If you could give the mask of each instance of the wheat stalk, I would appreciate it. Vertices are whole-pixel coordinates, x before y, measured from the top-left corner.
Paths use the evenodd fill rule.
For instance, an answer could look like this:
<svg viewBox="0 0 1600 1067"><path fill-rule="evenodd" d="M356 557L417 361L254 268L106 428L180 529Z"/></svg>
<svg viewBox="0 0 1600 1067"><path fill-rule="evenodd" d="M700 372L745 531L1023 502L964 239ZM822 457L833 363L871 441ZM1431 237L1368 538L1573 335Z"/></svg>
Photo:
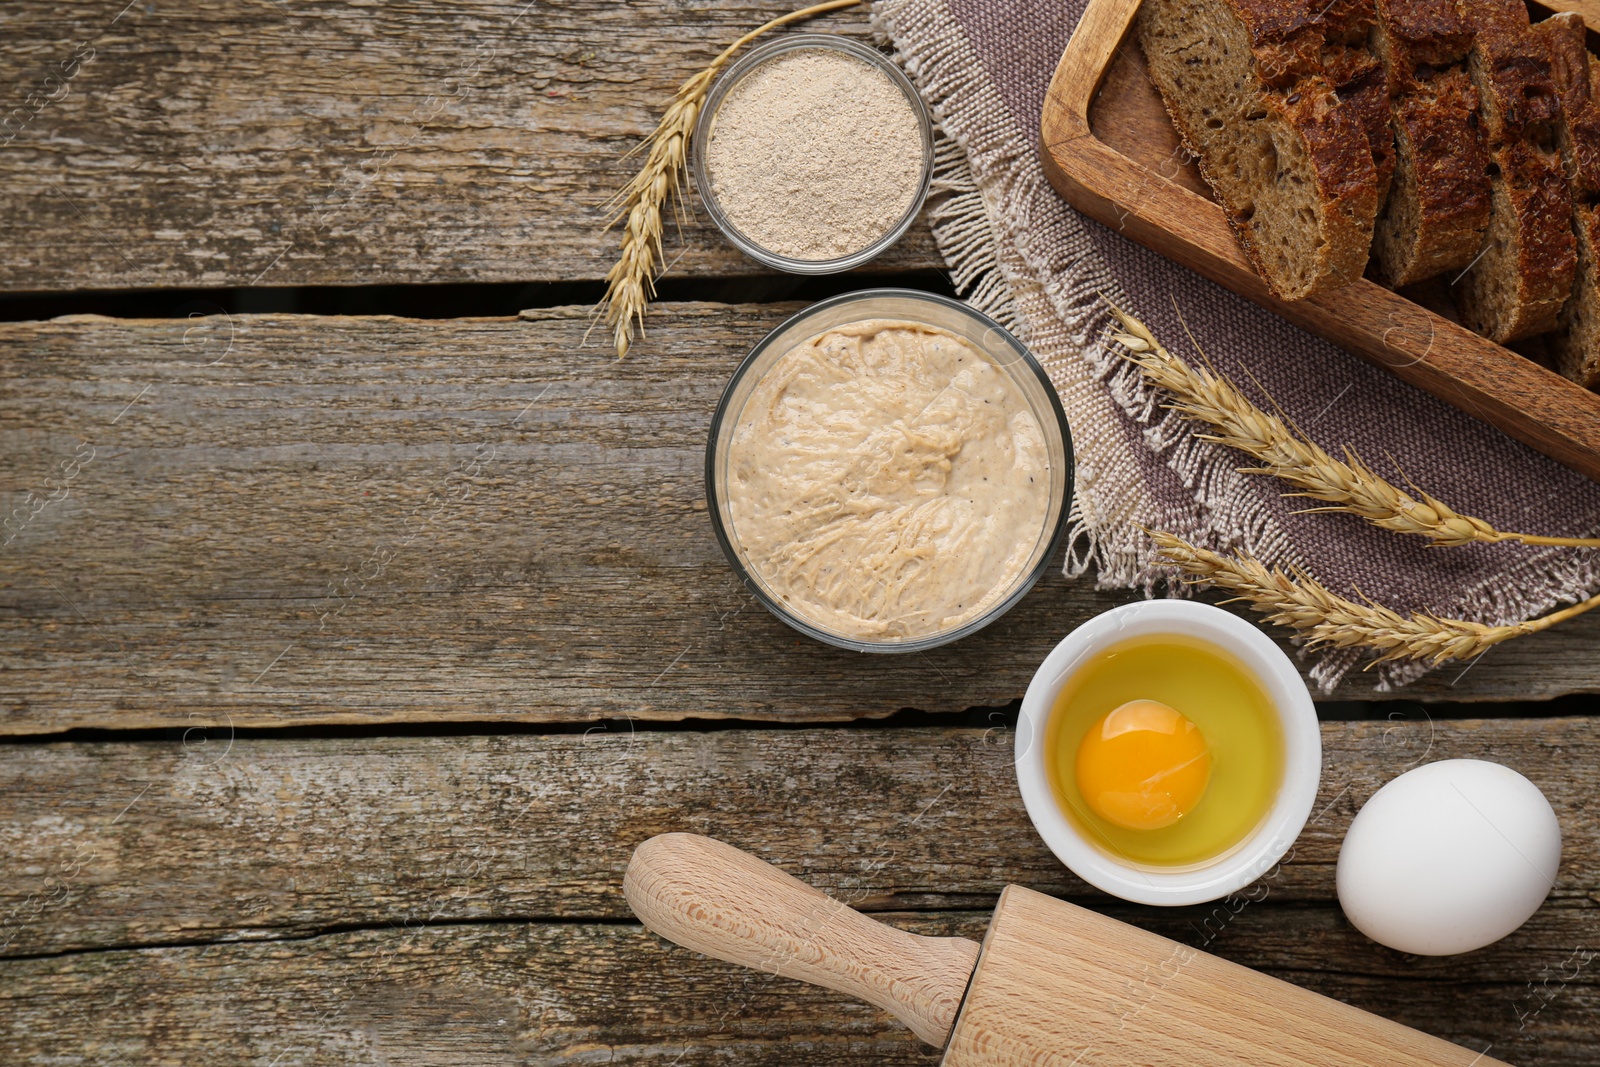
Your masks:
<svg viewBox="0 0 1600 1067"><path fill-rule="evenodd" d="M1113 305L1111 309L1124 329L1112 338L1124 347L1148 381L1175 397L1170 407L1184 417L1208 424L1216 432L1199 437L1243 451L1260 461L1261 466L1242 469L1247 473L1272 475L1300 489L1296 494L1328 503L1311 511L1353 513L1380 527L1400 533L1425 537L1441 547L1475 543L1517 542L1532 545L1598 548L1600 539L1546 536L1500 531L1484 520L1464 515L1419 488L1408 494L1374 472L1349 448L1343 461L1306 439L1282 418L1259 409L1229 380L1209 370L1193 368L1164 348L1142 322Z"/></svg>
<svg viewBox="0 0 1600 1067"><path fill-rule="evenodd" d="M689 140L712 81L735 52L753 39L777 27L824 13L857 5L863 0L830 0L778 17L741 37L679 87L657 127L635 151L648 149L644 165L608 203L612 210L605 231L623 222L621 254L605 276L607 287L595 317L611 328L618 358L625 356L633 340L635 323L642 335L645 306L655 295L656 268L664 259L662 244L662 208L668 196L680 197L685 174Z"/></svg>
<svg viewBox="0 0 1600 1067"><path fill-rule="evenodd" d="M1230 557L1197 547L1169 533L1146 531L1159 550L1161 559L1188 574L1190 584L1208 584L1249 602L1272 622L1304 633L1310 646L1373 648L1381 653L1372 663L1403 659L1428 660L1433 666L1445 661L1474 658L1493 646L1514 637L1539 632L1600 605L1600 595L1542 617L1507 626L1495 626L1419 613L1405 616L1375 603L1359 603L1337 596L1297 567L1288 573L1244 555Z"/></svg>

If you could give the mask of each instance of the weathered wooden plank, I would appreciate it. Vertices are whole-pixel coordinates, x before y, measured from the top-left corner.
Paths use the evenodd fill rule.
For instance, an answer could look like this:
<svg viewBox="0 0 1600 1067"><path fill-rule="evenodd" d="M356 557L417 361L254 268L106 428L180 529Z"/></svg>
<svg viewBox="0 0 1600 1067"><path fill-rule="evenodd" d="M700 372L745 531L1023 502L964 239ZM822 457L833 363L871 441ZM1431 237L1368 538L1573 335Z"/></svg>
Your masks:
<svg viewBox="0 0 1600 1067"><path fill-rule="evenodd" d="M721 837L799 873L865 911L988 907L1008 882L1092 903L1106 900L1062 868L1033 832L1015 787L1012 737L1000 717L991 729L615 731L539 736L295 740L230 739L224 732L198 731L169 743L0 746L0 853L8 857L7 878L0 882L0 956L139 945L306 935L337 925L556 918L565 921L628 918L619 884L633 846L655 833L686 829ZM1600 892L1600 829L1590 815L1600 769L1600 721L1580 720L1326 722L1324 772L1315 814L1288 861L1265 881L1266 903L1288 907L1332 901L1338 846L1355 811L1387 780L1422 761L1483 756L1519 769L1546 791L1562 822L1566 851L1555 899L1580 907ZM1231 925L1226 911L1191 910L1201 929ZM1514 940L1501 959L1518 959Z"/></svg>
<svg viewBox="0 0 1600 1067"><path fill-rule="evenodd" d="M425 4L269 4L214 0L179 5L113 4L73 0L6 11L0 150L0 290L598 279L616 257L616 234L602 235L603 203L639 163L622 157L652 128L675 88L739 35L793 6L783 0L742 0L713 4L446 0ZM667 242L674 275L744 274L764 271L726 245L696 202L696 211ZM925 225L919 224L874 270L943 266ZM814 25L864 37L866 14L851 10Z"/></svg>
<svg viewBox="0 0 1600 1067"><path fill-rule="evenodd" d="M621 363L583 342L589 310L560 307L509 319L432 321L259 315L153 322L80 317L0 326L0 541L0 733L40 733L72 728L468 720L493 722L737 715L812 720L1000 705L1017 698L1048 649L1077 623L1133 596L1052 574L1014 612L983 633L931 654L862 657L803 639L760 608L725 565L704 512L703 446L712 408L737 359L794 306L682 304L663 307L638 355ZM1600 689L1600 617L1590 617L1496 648L1468 671L1448 667L1402 695L1527 699ZM1371 678L1356 673L1339 695L1371 695Z"/></svg>
<svg viewBox="0 0 1600 1067"><path fill-rule="evenodd" d="M411 1064L444 1065L594 1063L809 1067L935 1063L938 1055L885 1014L827 991L715 961L662 942L632 924L507 924L355 930L293 942L115 951L0 963L0 1006L9 1025L0 1035L7 1062L98 1064ZM1525 1067L1591 1065L1600 997L1592 970L1569 963L1572 945L1594 933L1590 912L1570 907L1548 909L1518 935L1522 955L1513 961L1472 956L1440 963L1384 958L1343 923L1332 906L1247 909L1213 949L1220 954ZM988 919L981 911L885 917L918 933L980 937ZM1112 913L1194 945L1193 925L1181 914L1108 909ZM1162 1010L1158 976L1144 986L1105 990L1130 1016Z"/></svg>

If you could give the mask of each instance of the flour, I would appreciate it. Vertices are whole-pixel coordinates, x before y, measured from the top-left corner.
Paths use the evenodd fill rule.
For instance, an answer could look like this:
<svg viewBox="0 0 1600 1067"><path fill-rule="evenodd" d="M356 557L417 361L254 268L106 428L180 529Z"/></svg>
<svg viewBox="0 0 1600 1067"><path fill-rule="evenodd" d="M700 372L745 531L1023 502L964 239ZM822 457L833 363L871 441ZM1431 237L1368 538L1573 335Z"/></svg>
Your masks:
<svg viewBox="0 0 1600 1067"><path fill-rule="evenodd" d="M734 227L759 246L789 258L816 261L840 258L870 246L901 221L920 189L925 155L918 116L900 88L883 73L857 58L821 49L799 49L768 60L739 81L723 100L711 126L706 161L714 197Z"/></svg>

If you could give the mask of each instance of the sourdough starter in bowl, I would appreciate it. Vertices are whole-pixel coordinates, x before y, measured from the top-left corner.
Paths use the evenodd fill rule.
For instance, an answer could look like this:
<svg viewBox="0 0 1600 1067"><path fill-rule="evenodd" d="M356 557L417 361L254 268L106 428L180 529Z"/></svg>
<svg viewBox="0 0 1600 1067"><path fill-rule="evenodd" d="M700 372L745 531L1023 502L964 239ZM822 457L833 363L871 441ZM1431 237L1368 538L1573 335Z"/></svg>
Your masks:
<svg viewBox="0 0 1600 1067"><path fill-rule="evenodd" d="M785 608L821 629L850 638L878 641L912 640L959 627L995 607L1035 565L1051 502L1050 456L1039 420L1012 376L974 343L941 328L909 321L872 319L837 325L787 350L767 369L740 410L728 451L726 505L732 536L751 572Z"/></svg>

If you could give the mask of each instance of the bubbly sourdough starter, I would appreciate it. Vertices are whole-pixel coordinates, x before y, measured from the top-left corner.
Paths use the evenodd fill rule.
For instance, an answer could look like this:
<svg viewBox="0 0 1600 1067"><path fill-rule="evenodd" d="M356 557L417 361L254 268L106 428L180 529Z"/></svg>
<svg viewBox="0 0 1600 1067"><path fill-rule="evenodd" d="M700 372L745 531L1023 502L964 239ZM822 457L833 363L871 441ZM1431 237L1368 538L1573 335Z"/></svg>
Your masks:
<svg viewBox="0 0 1600 1067"><path fill-rule="evenodd" d="M946 630L979 616L1005 595L1025 570L1043 531L1050 494L1048 459L1041 428L1011 378L970 342L942 330L910 322L867 320L834 328L791 349L770 366L741 411L731 442L726 502L733 532L755 574L790 610L814 624L845 636L878 640L911 639Z"/></svg>

